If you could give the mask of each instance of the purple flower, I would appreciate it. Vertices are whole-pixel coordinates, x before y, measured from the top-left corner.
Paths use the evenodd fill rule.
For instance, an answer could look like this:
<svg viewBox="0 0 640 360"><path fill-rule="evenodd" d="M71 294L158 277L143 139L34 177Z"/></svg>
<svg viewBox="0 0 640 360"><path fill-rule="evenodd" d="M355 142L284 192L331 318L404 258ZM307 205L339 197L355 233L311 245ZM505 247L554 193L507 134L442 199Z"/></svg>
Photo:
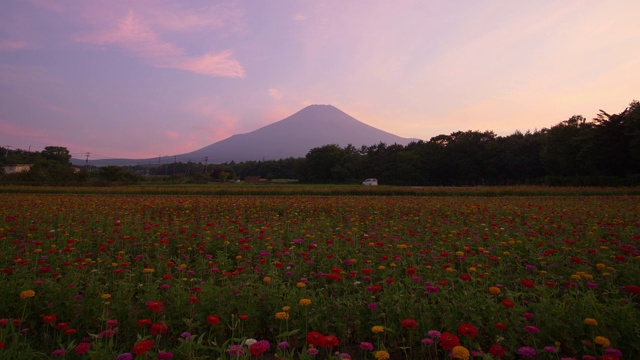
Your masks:
<svg viewBox="0 0 640 360"><path fill-rule="evenodd" d="M424 290L428 293L437 293L439 292L439 288L437 286L429 285L427 287L426 285L426 290Z"/></svg>
<svg viewBox="0 0 640 360"><path fill-rule="evenodd" d="M522 356L526 358L533 358L535 355L536 357L536 351L534 348L527 346L523 346L518 349L517 353Z"/></svg>
<svg viewBox="0 0 640 360"><path fill-rule="evenodd" d="M377 309L378 305L375 303L371 303L367 305L368 309L373 310Z"/></svg>
<svg viewBox="0 0 640 360"><path fill-rule="evenodd" d="M316 348L309 348L307 351L308 354L314 356L318 354L319 352L320 351Z"/></svg>
<svg viewBox="0 0 640 360"><path fill-rule="evenodd" d="M65 350L63 349L57 349L52 352L53 356L61 356L65 354Z"/></svg>
<svg viewBox="0 0 640 360"><path fill-rule="evenodd" d="M604 350L604 354L607 355L617 357L622 357L623 355L623 354L619 349L611 348L607 348Z"/></svg>
<svg viewBox="0 0 640 360"><path fill-rule="evenodd" d="M185 339L187 339L191 337L193 335L189 332L182 332L180 336Z"/></svg>
<svg viewBox="0 0 640 360"><path fill-rule="evenodd" d="M441 333L439 331L435 330L429 330L428 332L428 336L435 339L440 339L441 335Z"/></svg>
<svg viewBox="0 0 640 360"><path fill-rule="evenodd" d="M116 357L116 360L131 360L133 359L133 355L130 353L122 353Z"/></svg>
<svg viewBox="0 0 640 360"><path fill-rule="evenodd" d="M432 345L434 342L435 341L431 338L425 338L421 340L422 343L426 345Z"/></svg>
<svg viewBox="0 0 640 360"><path fill-rule="evenodd" d="M361 342L360 344L360 348L363 350L368 351L372 351L374 348L373 344L369 342Z"/></svg>
<svg viewBox="0 0 640 360"><path fill-rule="evenodd" d="M163 352L159 352L158 355L158 360L169 360L173 358L173 354L174 353L165 351Z"/></svg>
<svg viewBox="0 0 640 360"><path fill-rule="evenodd" d="M280 342L277 346L278 349L282 350L290 348L290 346L288 342L284 341L282 342Z"/></svg>
<svg viewBox="0 0 640 360"><path fill-rule="evenodd" d="M227 353L231 356L236 356L236 357L240 356L244 356L245 352L244 347L241 345L236 345L231 345Z"/></svg>
<svg viewBox="0 0 640 360"><path fill-rule="evenodd" d="M547 352L553 353L557 352L557 349L553 346L546 346L542 349Z"/></svg>

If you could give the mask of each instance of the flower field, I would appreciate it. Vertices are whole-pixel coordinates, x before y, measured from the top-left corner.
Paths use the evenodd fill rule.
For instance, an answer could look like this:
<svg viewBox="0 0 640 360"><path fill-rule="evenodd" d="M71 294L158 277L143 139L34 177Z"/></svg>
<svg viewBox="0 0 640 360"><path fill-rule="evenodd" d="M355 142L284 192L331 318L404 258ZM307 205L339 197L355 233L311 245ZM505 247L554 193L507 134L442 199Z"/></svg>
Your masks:
<svg viewBox="0 0 640 360"><path fill-rule="evenodd" d="M91 359L255 359L633 359L640 358L640 196L496 196L286 195L57 194L1 193L0 199L0 358Z"/></svg>

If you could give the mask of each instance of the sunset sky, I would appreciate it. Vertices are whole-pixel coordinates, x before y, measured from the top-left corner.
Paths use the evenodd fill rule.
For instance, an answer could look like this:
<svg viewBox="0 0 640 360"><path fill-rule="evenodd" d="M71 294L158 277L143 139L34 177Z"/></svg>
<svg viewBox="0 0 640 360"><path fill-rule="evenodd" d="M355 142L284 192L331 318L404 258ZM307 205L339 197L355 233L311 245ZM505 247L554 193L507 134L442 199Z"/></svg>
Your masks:
<svg viewBox="0 0 640 360"><path fill-rule="evenodd" d="M502 0L334 0L205 1L143 0L3 0L0 4L0 146L36 150L52 145L67 147L75 157L84 158L88 151L93 159L113 157L142 158L188 153L236 134L249 132L284 118L311 104L331 104L366 124L400 136L424 139L461 130L494 130L499 136L549 127L578 114L591 119L602 109L610 113L621 113L633 99L640 100L640 0L546 0L524 1Z"/></svg>

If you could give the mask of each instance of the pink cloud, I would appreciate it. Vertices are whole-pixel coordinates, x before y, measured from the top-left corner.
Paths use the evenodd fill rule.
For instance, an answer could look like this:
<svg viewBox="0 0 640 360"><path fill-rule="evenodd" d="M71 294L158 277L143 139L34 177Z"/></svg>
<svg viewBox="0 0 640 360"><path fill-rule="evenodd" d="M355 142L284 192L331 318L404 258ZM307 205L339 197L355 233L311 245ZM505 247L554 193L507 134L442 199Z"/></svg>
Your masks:
<svg viewBox="0 0 640 360"><path fill-rule="evenodd" d="M183 49L170 42L165 41L131 10L127 16L118 21L114 29L98 33L75 37L76 41L100 45L112 45L120 47L140 58L147 60L154 66L162 68L172 68L196 73L216 77L229 77L240 78L244 77L244 70L240 63L234 58L231 50L227 50L217 53L211 53L198 57L188 56Z"/></svg>
<svg viewBox="0 0 640 360"><path fill-rule="evenodd" d="M219 105L218 99L212 97L202 97L184 104L183 109L187 112L193 114L203 119L204 123L196 127L194 134L197 134L201 146L205 146L211 143L225 139L239 132L237 126L239 119L237 115Z"/></svg>
<svg viewBox="0 0 640 360"><path fill-rule="evenodd" d="M29 48L30 44L26 41L18 40L4 40L0 39L0 51L16 51L25 49Z"/></svg>

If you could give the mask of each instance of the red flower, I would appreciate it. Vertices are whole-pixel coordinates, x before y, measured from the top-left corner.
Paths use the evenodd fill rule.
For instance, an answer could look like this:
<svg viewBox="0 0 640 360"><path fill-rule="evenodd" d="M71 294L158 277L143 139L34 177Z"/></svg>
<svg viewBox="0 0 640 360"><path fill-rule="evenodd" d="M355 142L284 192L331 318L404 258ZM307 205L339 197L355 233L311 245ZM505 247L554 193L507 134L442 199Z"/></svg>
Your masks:
<svg viewBox="0 0 640 360"><path fill-rule="evenodd" d="M460 279L466 282L471 281L472 279L471 275L466 273L460 276Z"/></svg>
<svg viewBox="0 0 640 360"><path fill-rule="evenodd" d="M75 347L75 350L76 354L81 355L82 355L89 351L91 345L88 343L82 342Z"/></svg>
<svg viewBox="0 0 640 360"><path fill-rule="evenodd" d="M199 302L199 298L196 296L190 296L188 299L189 302L192 303L197 303Z"/></svg>
<svg viewBox="0 0 640 360"><path fill-rule="evenodd" d="M239 320L243 320L244 321L249 319L249 316L245 314L238 314L238 318Z"/></svg>
<svg viewBox="0 0 640 360"><path fill-rule="evenodd" d="M501 331L505 330L507 327L507 325L505 323L499 322L495 324L494 328Z"/></svg>
<svg viewBox="0 0 640 360"><path fill-rule="evenodd" d="M459 346L460 344L459 340L457 336L453 334L448 332L445 332L441 334L440 341L440 347L441 347L445 350L452 350L455 346Z"/></svg>
<svg viewBox="0 0 640 360"><path fill-rule="evenodd" d="M464 324L464 323L459 326L458 331L459 335L462 336L466 336L470 338L472 338L478 336L478 332L477 328L473 325L469 324Z"/></svg>
<svg viewBox="0 0 640 360"><path fill-rule="evenodd" d="M409 269L408 267L406 271L407 275L411 276L415 274L417 270L415 267L410 267Z"/></svg>
<svg viewBox="0 0 640 360"><path fill-rule="evenodd" d="M160 301L149 301L147 304L147 309L151 312L158 312L163 310L163 303Z"/></svg>
<svg viewBox="0 0 640 360"><path fill-rule="evenodd" d="M393 278L388 278L384 281L388 284L392 284L395 283L395 279Z"/></svg>
<svg viewBox="0 0 640 360"><path fill-rule="evenodd" d="M52 315L47 315L43 316L43 321L46 323L54 323L58 320L57 319L56 315L50 314Z"/></svg>
<svg viewBox="0 0 640 360"><path fill-rule="evenodd" d="M220 321L219 317L216 315L209 315L208 317L207 315L206 321L211 325L217 325Z"/></svg>
<svg viewBox="0 0 640 360"><path fill-rule="evenodd" d="M522 279L521 282L522 286L526 288L535 288L535 284L532 280L526 279Z"/></svg>
<svg viewBox="0 0 640 360"><path fill-rule="evenodd" d="M630 285L625 285L627 286L623 286L622 289L635 295L640 294L640 286Z"/></svg>
<svg viewBox="0 0 640 360"><path fill-rule="evenodd" d="M156 335L160 335L164 334L168 331L168 327L166 324L162 323L154 323L153 325L152 323L150 330L150 334Z"/></svg>
<svg viewBox="0 0 640 360"><path fill-rule="evenodd" d="M508 299L504 299L502 302L502 305L507 308L511 308L515 306L515 303L512 301Z"/></svg>
<svg viewBox="0 0 640 360"><path fill-rule="evenodd" d="M308 333L306 337L306 341L310 344L316 347L321 347L319 346L323 345L324 340L324 336L320 333L316 331L312 331Z"/></svg>
<svg viewBox="0 0 640 360"><path fill-rule="evenodd" d="M249 350L250 353L255 356L259 356L263 353L269 349L270 345L268 341L264 340L260 340L250 345Z"/></svg>
<svg viewBox="0 0 640 360"><path fill-rule="evenodd" d="M133 346L132 353L135 355L143 355L147 353L150 349L154 347L154 344L152 340L148 339L144 340L142 340Z"/></svg>
<svg viewBox="0 0 640 360"><path fill-rule="evenodd" d="M494 356L501 358L505 355L505 350L503 346L496 344L493 344L489 350L489 353Z"/></svg>
<svg viewBox="0 0 640 360"><path fill-rule="evenodd" d="M332 335L326 335L322 340L322 346L332 348L330 347L335 347L339 346L340 343L338 338L336 336Z"/></svg>
<svg viewBox="0 0 640 360"><path fill-rule="evenodd" d="M141 319L137 321L137 326L142 327L150 325L152 322L152 320L147 318L143 319Z"/></svg>
<svg viewBox="0 0 640 360"><path fill-rule="evenodd" d="M416 320L409 318L407 318L401 321L401 326L407 329L412 330L416 329L418 327L418 323Z"/></svg>

